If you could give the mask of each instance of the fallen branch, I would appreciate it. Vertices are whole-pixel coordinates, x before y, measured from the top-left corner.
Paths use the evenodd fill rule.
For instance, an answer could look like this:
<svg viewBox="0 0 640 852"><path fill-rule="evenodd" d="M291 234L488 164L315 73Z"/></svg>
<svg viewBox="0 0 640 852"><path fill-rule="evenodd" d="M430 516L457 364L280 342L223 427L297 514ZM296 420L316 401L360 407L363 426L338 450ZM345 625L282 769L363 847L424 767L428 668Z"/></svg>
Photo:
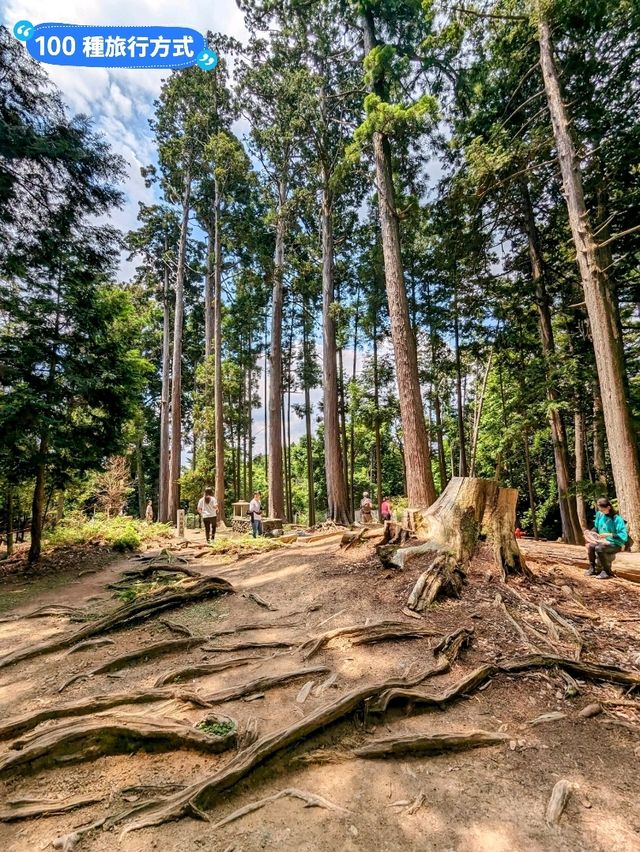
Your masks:
<svg viewBox="0 0 640 852"><path fill-rule="evenodd" d="M477 730L472 732L436 734L415 734L399 737L394 737L375 740L358 749L354 750L354 754L358 757L367 758L383 758L409 754L435 754L447 751L458 751L500 744L513 738L506 733Z"/></svg>
<svg viewBox="0 0 640 852"><path fill-rule="evenodd" d="M26 645L0 657L0 669L21 661L64 649L86 639L130 625L154 616L160 612L171 609L215 595L230 593L234 591L232 586L224 579L217 577L206 577L189 584L184 585L179 588L164 589L154 594L118 608L113 612L94 622L89 623L77 631L32 645Z"/></svg>
<svg viewBox="0 0 640 852"><path fill-rule="evenodd" d="M320 807L346 816L351 814L351 812L341 807L318 795L294 788L288 788L273 795L257 801L238 809L228 816L213 825L211 830L216 830L247 815L256 811L267 805L285 797L290 797L299 799L305 802L305 807Z"/></svg>
<svg viewBox="0 0 640 852"><path fill-rule="evenodd" d="M18 802L7 802L8 808L0 812L0 822L10 822L47 816L60 815L84 807L93 805L102 801L101 798L89 797L71 799L69 798L58 800L25 800Z"/></svg>
<svg viewBox="0 0 640 852"><path fill-rule="evenodd" d="M401 622L392 622L381 622L371 625L353 625L332 630L311 638L298 647L296 651L302 653L303 659L307 660L337 637L348 637L354 645L363 644L368 644L380 641L399 639L411 639L437 636L441 638L441 633L430 628L422 627Z"/></svg>
<svg viewBox="0 0 640 852"><path fill-rule="evenodd" d="M0 759L0 776L27 767L52 766L85 760L93 760L100 756L127 753L137 749L156 752L177 749L187 749L216 754L235 746L237 725L227 734L220 736L212 734L163 718L123 717L113 719L103 717L72 722L31 735L12 744L13 750Z"/></svg>

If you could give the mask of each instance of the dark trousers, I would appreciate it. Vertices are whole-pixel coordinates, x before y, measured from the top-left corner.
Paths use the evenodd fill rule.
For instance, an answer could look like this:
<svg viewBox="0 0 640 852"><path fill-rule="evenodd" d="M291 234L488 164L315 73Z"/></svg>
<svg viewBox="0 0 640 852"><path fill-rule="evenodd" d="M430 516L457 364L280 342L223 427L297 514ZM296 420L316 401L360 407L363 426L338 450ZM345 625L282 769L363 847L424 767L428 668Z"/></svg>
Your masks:
<svg viewBox="0 0 640 852"><path fill-rule="evenodd" d="M587 549L589 561L592 567L596 567L596 561L600 568L608 574L612 574L611 566L616 554L622 549L612 544L603 543L601 544L588 544Z"/></svg>
<svg viewBox="0 0 640 852"><path fill-rule="evenodd" d="M203 520L205 531L206 541L208 542L215 539L216 528L217 522L217 517L204 517Z"/></svg>

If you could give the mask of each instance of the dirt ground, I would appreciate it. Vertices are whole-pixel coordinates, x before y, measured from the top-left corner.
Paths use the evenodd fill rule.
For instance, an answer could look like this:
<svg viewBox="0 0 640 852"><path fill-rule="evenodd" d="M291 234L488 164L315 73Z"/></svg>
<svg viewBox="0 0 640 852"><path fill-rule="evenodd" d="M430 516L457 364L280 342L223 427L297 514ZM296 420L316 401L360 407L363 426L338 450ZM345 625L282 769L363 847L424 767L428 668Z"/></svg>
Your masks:
<svg viewBox="0 0 640 852"><path fill-rule="evenodd" d="M557 850L640 851L640 811L637 806L638 764L640 756L640 700L626 686L577 679L572 687L556 668L493 677L485 686L440 710L400 703L383 715L360 711L278 754L218 798L205 821L187 818L132 833L97 830L80 838L77 850L252 852L256 850L464 850L470 852ZM472 640L447 672L424 682L429 689L441 690L478 666L540 651L575 658L577 639L567 630L554 639L536 607L550 605L574 627L582 645L581 659L640 672L640 586L619 578L600 582L584 576L582 551L559 544L521 543L536 580L501 583L482 556L474 562L462 599L439 602L421 622L401 613L420 570L411 564L402 572L382 568L370 543L342 552L335 537L313 543L295 544L235 562L208 555L189 564L204 575L225 577L236 593L201 601L108 635L115 643L70 654L65 649L0 669L0 722L42 708L87 697L149 687L169 669L225 658L225 648L240 640L279 641L291 647L250 649L237 652L256 659L249 665L183 682L200 695L304 665L298 646L307 639L329 629L387 620L428 627L443 635L463 626L473 630ZM62 815L0 824L0 849L15 852L48 849L61 835L149 798L167 794L211 775L233 756L181 751L106 756L53 768L34 767L0 775L0 811L9 801L94 796L97 803ZM236 721L240 730L255 723L260 736L286 727L357 686L414 673L433 657L434 637L356 645L341 636L319 651L306 665L328 669L213 708ZM24 614L46 603L83 608L89 621L121 604L109 587L132 562L119 558L88 574L73 568L50 581L4 579L0 588L5 620L0 622L0 654L78 627L66 618L23 618ZM431 756L401 756L372 761L353 755L354 749L376 738L422 733L468 732L477 729L510 734L501 745ZM177 637L159 618L168 618L200 637L255 621L273 625L268 629L222 635L208 652L202 646L75 682L60 693L59 688L73 676L147 644ZM175 699L111 709L104 714L170 718L193 725L213 712ZM341 810L307 806L297 798L282 798L221 828L217 823L236 810L287 788L297 788L325 798ZM551 790L561 778L575 785L558 826L549 826L544 818ZM583 718L579 710L596 701L611 702L599 716ZM495 602L498 593L528 638L524 638ZM565 715L533 726L529 722L548 712ZM336 681L318 696L314 690L334 672ZM254 592L275 608L268 611L247 595ZM12 740L0 743L0 760L11 752ZM621 560L632 571L639 559L625 555ZM304 701L301 689L310 679L314 686ZM37 731L61 724L48 720Z"/></svg>

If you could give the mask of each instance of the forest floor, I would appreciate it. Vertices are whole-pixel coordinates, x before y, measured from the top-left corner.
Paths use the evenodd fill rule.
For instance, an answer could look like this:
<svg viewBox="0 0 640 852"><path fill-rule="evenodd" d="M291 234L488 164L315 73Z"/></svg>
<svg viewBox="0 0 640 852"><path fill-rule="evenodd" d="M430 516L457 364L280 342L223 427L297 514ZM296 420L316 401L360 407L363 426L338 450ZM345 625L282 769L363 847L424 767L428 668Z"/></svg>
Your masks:
<svg viewBox="0 0 640 852"><path fill-rule="evenodd" d="M622 579L599 581L584 577L584 550L555 543L520 542L536 580L511 580L506 587L482 558L475 559L462 599L440 602L420 621L401 613L420 570L410 563L404 571L382 569L370 541L342 552L335 537L283 547L238 561L206 554L187 564L205 577L221 576L232 584L235 593L206 598L104 634L114 644L88 645L71 655L66 648L0 667L0 732L15 718L84 699L152 688L160 676L176 668L247 657L251 660L224 671L187 677L178 685L203 699L215 695L214 712L234 720L246 743L309 719L311 731L217 792L206 806L208 822L190 816L133 831L129 817L73 836L76 829L127 811L151 799L170 797L226 767L241 751L216 754L177 747L148 753L129 746L126 754L101 754L76 741L17 768L7 764L17 748L86 718L47 720L0 741L0 849L17 852L47 849L140 852L291 850L463 850L471 852L505 852L513 850L640 850L640 812L637 807L638 759L640 755L640 695L624 684L563 674L563 667L532 668L517 674L495 673L454 700L434 707L417 700L394 702L384 714L361 701L332 723L313 729L314 714L357 688L404 677L410 681L425 665L433 667L436 635L355 645L348 636L337 636L305 662L301 643L328 630L389 620L444 636L464 626L474 633L448 669L419 684L418 691L439 694L485 663L498 663L537 651L640 672L640 586ZM122 605L108 586L141 562L118 557L89 574L71 567L48 585L7 577L0 588L6 620L0 622L0 654L71 632ZM503 742L488 747L437 754L398 754L381 761L356 755L353 751L379 738L421 734L467 733L478 730L507 735ZM183 731L213 714L211 709L168 695L149 703L116 706L90 718L156 724L172 721ZM223 633L208 652L204 643L75 681L59 692L70 678L154 643L178 638L179 630L196 638L244 627L257 622L261 629ZM548 824L545 814L554 785L564 778L572 790L559 822ZM55 809L78 799L85 803L67 813L6 821L46 800ZM243 807L293 787L308 797L283 796L222 826L218 823ZM84 620L74 625L67 616L24 617L38 608L55 605L82 609ZM573 629L553 628L540 616L539 603L553 608ZM253 685L254 680L309 668L288 683ZM623 555L615 564L640 571L640 556ZM228 701L221 689L247 684L244 694ZM599 701L600 715L584 718L579 711ZM223 649L251 642L266 644L229 653ZM202 533L189 533L190 542L203 542Z"/></svg>

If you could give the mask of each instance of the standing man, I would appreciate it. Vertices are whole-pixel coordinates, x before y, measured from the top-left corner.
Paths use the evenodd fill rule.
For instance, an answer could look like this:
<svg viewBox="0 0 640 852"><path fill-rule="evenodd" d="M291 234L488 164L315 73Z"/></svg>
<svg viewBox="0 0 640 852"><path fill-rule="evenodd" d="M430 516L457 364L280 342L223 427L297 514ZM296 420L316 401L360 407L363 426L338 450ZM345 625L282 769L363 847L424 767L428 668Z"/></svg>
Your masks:
<svg viewBox="0 0 640 852"><path fill-rule="evenodd" d="M361 523L368 524L373 522L372 511L372 504L369 493L364 491L360 506L361 512Z"/></svg>
<svg viewBox="0 0 640 852"><path fill-rule="evenodd" d="M206 543L215 540L217 521L218 501L211 488L206 488L203 497L198 501L197 511L203 520L205 531Z"/></svg>
<svg viewBox="0 0 640 852"><path fill-rule="evenodd" d="M251 520L253 538L255 538L259 535L263 536L262 515L261 496L260 492L255 492L252 500L249 505L249 513Z"/></svg>

